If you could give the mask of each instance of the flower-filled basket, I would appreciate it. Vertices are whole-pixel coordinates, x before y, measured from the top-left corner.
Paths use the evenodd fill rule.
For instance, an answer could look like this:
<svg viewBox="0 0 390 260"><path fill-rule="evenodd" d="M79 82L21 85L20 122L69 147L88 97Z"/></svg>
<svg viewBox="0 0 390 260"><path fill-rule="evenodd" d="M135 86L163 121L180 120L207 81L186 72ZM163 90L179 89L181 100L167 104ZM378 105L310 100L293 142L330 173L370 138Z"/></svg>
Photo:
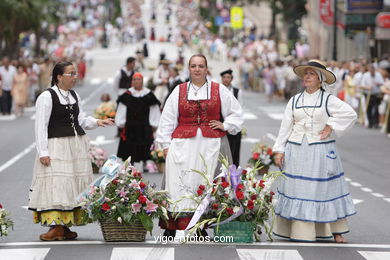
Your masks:
<svg viewBox="0 0 390 260"><path fill-rule="evenodd" d="M104 164L106 161L108 157L106 152L103 148L96 146L91 145L89 152L89 156L91 160L92 165L93 173L99 173L100 169Z"/></svg>
<svg viewBox="0 0 390 260"><path fill-rule="evenodd" d="M254 237L258 242L263 229L271 241L272 223L268 223L269 217L274 215L274 210L272 201L274 193L271 189L271 184L282 174L279 172L271 172L259 179L256 178L256 173L260 167L260 162L256 162L255 167L251 168L243 169L234 165L228 165L227 160L223 158L221 172L212 182L208 181L207 175L203 172L195 171L205 177L206 184L199 186L193 197L194 200L198 202L198 206L188 227L192 233L197 229L201 229L210 227L214 229L214 235L221 236L230 236L234 238L225 242L244 243L252 243Z"/></svg>
<svg viewBox="0 0 390 260"><path fill-rule="evenodd" d="M156 163L158 171L158 172L163 173L165 173L165 161L164 154L163 150L159 149L156 149L151 151L151 156L152 160Z"/></svg>
<svg viewBox="0 0 390 260"><path fill-rule="evenodd" d="M7 236L10 228L13 228L13 222L11 218L10 217L10 213L6 210L3 207L1 203L0 206L0 237L3 236Z"/></svg>
<svg viewBox="0 0 390 260"><path fill-rule="evenodd" d="M99 105L94 111L94 117L98 119L102 119L115 118L116 112L116 104L112 102L108 101L110 102L104 102Z"/></svg>
<svg viewBox="0 0 390 260"><path fill-rule="evenodd" d="M83 208L87 210L91 219L100 223L104 239L107 241L144 241L147 231L152 232L153 226L153 218L159 218L168 219L167 211L168 203L167 191L156 191L155 186L143 181L141 173L129 163L129 159L121 166L117 161L117 157L113 155L107 161L102 169L104 176L98 179L91 185L89 190L83 193L78 199Z"/></svg>
<svg viewBox="0 0 390 260"><path fill-rule="evenodd" d="M261 167L258 171L259 174L267 174L269 170L269 167L275 163L272 148L269 146L264 144L258 143L253 147L252 151L252 155L250 159L248 161L249 164L253 166L258 162L260 162Z"/></svg>

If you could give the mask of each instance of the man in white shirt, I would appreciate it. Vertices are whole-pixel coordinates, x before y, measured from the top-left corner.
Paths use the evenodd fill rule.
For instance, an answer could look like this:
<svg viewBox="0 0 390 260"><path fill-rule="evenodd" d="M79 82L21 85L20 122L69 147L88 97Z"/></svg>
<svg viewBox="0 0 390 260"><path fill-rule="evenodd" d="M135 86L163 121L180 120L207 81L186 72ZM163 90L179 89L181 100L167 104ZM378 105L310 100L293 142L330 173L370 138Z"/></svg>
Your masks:
<svg viewBox="0 0 390 260"><path fill-rule="evenodd" d="M122 67L119 71L117 71L115 76L113 85L114 89L118 95L118 97L124 93L125 92L132 86L132 77L135 72L135 65L136 59L133 57L128 57L126 61L126 65Z"/></svg>
<svg viewBox="0 0 390 260"><path fill-rule="evenodd" d="M10 65L10 61L8 57L4 57L2 61L2 65L3 64L0 68L0 76L2 84L1 85L2 95L0 104L3 115L11 115L12 101L11 91L13 82L13 78L16 73L16 69L14 66Z"/></svg>
<svg viewBox="0 0 390 260"><path fill-rule="evenodd" d="M240 155L241 135L241 131L235 135L227 134L227 136L232 156L233 162L237 167L240 165ZM238 101L242 107L242 97L240 89L233 87L231 83L232 83L233 77L233 71L230 69L227 70L220 73L222 84L223 85L231 92Z"/></svg>

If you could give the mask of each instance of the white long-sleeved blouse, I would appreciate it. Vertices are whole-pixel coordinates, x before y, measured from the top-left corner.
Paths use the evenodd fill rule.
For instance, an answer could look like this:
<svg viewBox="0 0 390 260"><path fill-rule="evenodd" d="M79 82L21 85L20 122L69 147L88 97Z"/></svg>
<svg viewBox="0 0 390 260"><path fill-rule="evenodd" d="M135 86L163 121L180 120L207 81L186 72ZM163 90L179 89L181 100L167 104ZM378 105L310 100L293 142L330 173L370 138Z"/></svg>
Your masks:
<svg viewBox="0 0 390 260"><path fill-rule="evenodd" d="M286 107L279 132L277 139L273 147L273 152L284 152L287 141L291 141L297 143L301 143L304 135L306 135L309 144L320 142L326 142L334 140L334 134L339 137L352 127L357 117L356 113L351 106L332 95L325 93L321 98L321 90L319 90L311 94L310 94L305 91L296 95L290 99ZM333 131L330 137L324 140L320 140L320 131L327 125L329 125ZM302 107L302 95L304 95L305 106L311 106L306 109L306 111L309 115L303 112L303 109L296 109ZM318 107L313 110L313 106L321 106L322 110ZM314 121L309 117L314 113ZM293 107L293 101L294 103L294 110Z"/></svg>
<svg viewBox="0 0 390 260"><path fill-rule="evenodd" d="M38 98L36 102L35 129L36 147L39 157L50 156L48 149L48 126L51 114L52 108L52 99L51 95L49 91L44 91ZM94 118L90 116L86 116L84 112L81 104L81 100L80 96L76 93L78 100L79 111L78 120L79 124L82 128L87 130L96 128L98 119ZM53 86L52 88L56 93L62 105L66 105L67 103L65 99L60 94L57 86ZM70 104L76 103L76 101L73 97L69 92L70 91L61 90L62 94L66 96L70 95L69 96Z"/></svg>
<svg viewBox="0 0 390 260"><path fill-rule="evenodd" d="M124 127L126 123L126 120L127 108L124 104L120 102L118 105L116 114L115 118L115 122L118 127ZM161 114L160 109L158 104L157 104L150 107L149 116L149 123L152 127L157 128L159 123ZM146 88L143 88L139 91L134 88L130 88L129 90L135 98L136 97L142 97L150 93L150 90Z"/></svg>
<svg viewBox="0 0 390 260"><path fill-rule="evenodd" d="M171 142L172 134L178 125L179 111L179 87L175 87L172 93L166 101L161 117L157 132L156 141L163 149L168 148ZM240 132L243 124L243 112L240 104L230 91L224 85L219 85L219 89L221 104L221 113L224 120L223 124L225 131L234 135ZM202 100L209 99L211 95L211 81L207 81L200 89L191 83L188 89L188 100Z"/></svg>

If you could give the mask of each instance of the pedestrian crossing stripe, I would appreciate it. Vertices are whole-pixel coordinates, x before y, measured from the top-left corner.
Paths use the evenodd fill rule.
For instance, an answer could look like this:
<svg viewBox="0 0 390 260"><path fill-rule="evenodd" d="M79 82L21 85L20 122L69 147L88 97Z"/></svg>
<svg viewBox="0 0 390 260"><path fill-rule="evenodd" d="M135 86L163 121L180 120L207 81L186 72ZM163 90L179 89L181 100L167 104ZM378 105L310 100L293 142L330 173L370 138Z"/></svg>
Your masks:
<svg viewBox="0 0 390 260"><path fill-rule="evenodd" d="M160 248L154 247L116 247L118 248L113 248L112 253L110 260L120 260L124 259L129 260L169 260L174 259L174 248L158 247Z"/></svg>
<svg viewBox="0 0 390 260"><path fill-rule="evenodd" d="M24 248L20 249L0 249L0 260L11 260L9 259L16 260L44 260L46 256L50 249L51 248Z"/></svg>
<svg viewBox="0 0 390 260"><path fill-rule="evenodd" d="M294 260L303 260L302 256L301 256L297 250L287 250L265 249L237 249L237 252L240 260Z"/></svg>
<svg viewBox="0 0 390 260"><path fill-rule="evenodd" d="M362 255L366 260L389 260L390 258L390 252L376 251L358 251L358 253Z"/></svg>

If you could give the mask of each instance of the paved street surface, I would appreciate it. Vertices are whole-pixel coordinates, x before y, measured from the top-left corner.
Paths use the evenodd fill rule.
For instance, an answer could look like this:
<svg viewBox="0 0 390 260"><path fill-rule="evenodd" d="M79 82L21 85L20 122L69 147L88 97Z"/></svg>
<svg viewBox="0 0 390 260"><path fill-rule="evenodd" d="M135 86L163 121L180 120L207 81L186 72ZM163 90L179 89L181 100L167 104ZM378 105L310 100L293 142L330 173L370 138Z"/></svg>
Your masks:
<svg viewBox="0 0 390 260"><path fill-rule="evenodd" d="M341 139L337 141L342 158L345 172L358 214L348 219L351 231L347 236L349 244L336 244L331 241L324 241L320 243L295 243L275 238L275 242L266 242L265 236L262 243L244 244L196 243L183 244L173 243L164 245L157 241L149 234L145 243L105 243L99 227L96 223L74 229L80 234L76 241L60 242L39 242L39 235L47 229L32 223L32 213L26 209L29 187L31 183L33 164L36 155L34 139L34 109L29 109L23 118L0 118L0 200L11 213L16 226L7 237L0 238L0 260L33 259L59 260L64 259L138 259L235 259L310 260L333 259L354 260L365 259L390 260L390 186L389 169L390 139L376 130L367 129L357 125ZM241 156L241 165L245 165L250 155L250 150L254 143L260 140L272 144L278 131L286 102L278 99L269 104L264 95L252 92L244 92L245 127L248 131L247 137L242 141ZM83 85L75 88L84 101L84 110L90 115L100 102L99 97L104 91L116 98L112 89L112 79L116 70L123 65L127 56L134 55L137 44L120 48L114 46L109 49L96 49L93 54L94 62ZM118 141L115 137L116 128L93 129L87 133L91 140L99 144L111 154L116 154ZM174 59L178 53L176 47L168 43L149 43L150 57L146 62L148 67L156 67L159 53L163 50L167 53L167 58ZM210 60L214 79L219 80L219 72L230 67L235 69L234 64ZM143 176L150 181L160 185L161 181L161 173L147 173ZM166 34L165 27L157 27L157 36ZM163 232L155 225L152 235L157 236ZM158 21L163 21L165 13L161 12L157 16ZM150 76L153 71L142 71L146 76ZM188 48L185 52L187 58L192 53ZM144 6L146 12L149 6Z"/></svg>

